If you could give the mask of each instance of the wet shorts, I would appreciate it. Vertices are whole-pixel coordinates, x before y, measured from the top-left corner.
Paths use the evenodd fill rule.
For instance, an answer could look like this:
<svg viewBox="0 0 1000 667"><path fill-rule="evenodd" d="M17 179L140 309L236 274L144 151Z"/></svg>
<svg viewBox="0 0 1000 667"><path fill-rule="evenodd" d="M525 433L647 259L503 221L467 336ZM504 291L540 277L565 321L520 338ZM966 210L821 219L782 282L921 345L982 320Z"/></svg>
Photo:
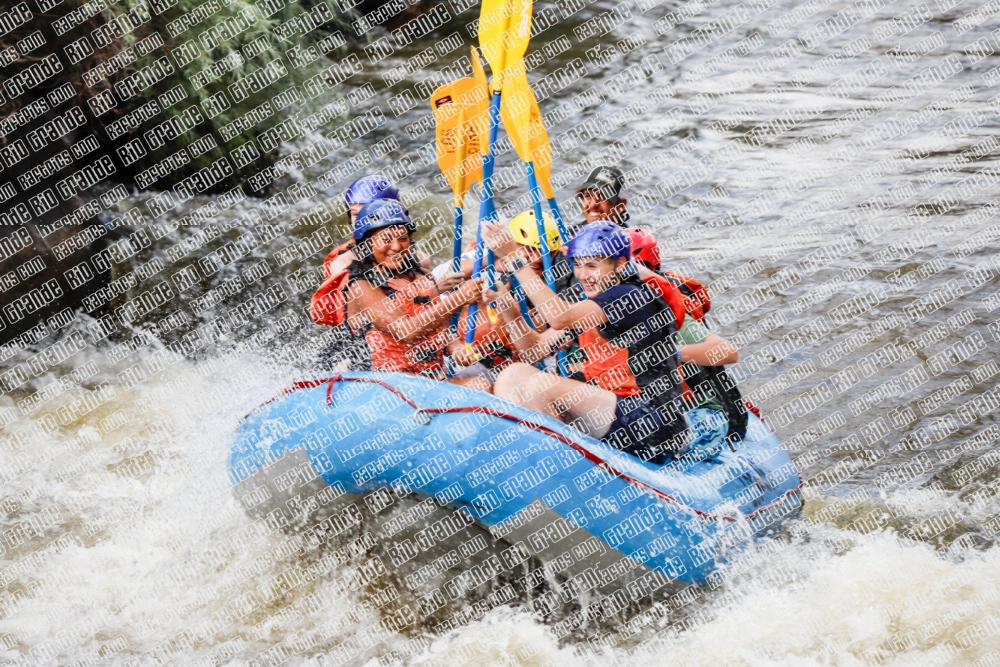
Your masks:
<svg viewBox="0 0 1000 667"><path fill-rule="evenodd" d="M615 412L615 418L608 431L601 439L605 443L647 461L660 464L670 460L688 440L682 419L664 420L664 412L656 399L640 396L631 397L618 397Z"/></svg>

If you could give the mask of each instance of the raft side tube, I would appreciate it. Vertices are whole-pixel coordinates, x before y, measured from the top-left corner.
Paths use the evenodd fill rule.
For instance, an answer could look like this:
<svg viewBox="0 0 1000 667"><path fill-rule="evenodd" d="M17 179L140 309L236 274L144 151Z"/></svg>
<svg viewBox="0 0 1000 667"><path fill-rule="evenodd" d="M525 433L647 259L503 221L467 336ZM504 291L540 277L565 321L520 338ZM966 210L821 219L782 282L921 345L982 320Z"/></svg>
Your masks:
<svg viewBox="0 0 1000 667"><path fill-rule="evenodd" d="M795 514L801 505L801 478L776 436L752 415L747 441L713 461L663 466L648 464L585 436L558 421L471 389L410 376L382 373L349 373L302 383L251 413L240 427L233 448L230 470L243 506L256 513L301 529L339 517L339 524L363 525L422 563L458 540L488 535L506 568L534 555L583 591L605 591L623 587L660 588L674 578L687 583L703 583L718 563L720 546L744 541Z"/></svg>

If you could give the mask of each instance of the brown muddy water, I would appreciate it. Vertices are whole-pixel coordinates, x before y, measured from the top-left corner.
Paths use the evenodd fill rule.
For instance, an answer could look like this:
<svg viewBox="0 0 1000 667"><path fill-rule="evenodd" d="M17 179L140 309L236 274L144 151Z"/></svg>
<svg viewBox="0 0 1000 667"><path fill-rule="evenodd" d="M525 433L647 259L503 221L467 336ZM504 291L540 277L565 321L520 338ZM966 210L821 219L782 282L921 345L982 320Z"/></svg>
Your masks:
<svg viewBox="0 0 1000 667"><path fill-rule="evenodd" d="M340 154L280 179L302 197L282 208L250 198L233 203L203 197L151 223L148 246L115 266L118 306L133 303L133 324L106 335L97 321L82 314L65 332L3 359L3 371L25 363L34 375L20 390L0 398L2 535L0 569L0 661L20 664L785 665L992 665L1000 663L1000 567L996 398L1000 255L998 143L1000 14L995 2L884 0L759 3L642 1L592 4L535 36L529 54L531 82L557 82L541 104L556 151L553 173L570 218L573 188L595 164L618 163L628 174L632 222L655 232L668 265L710 284L716 330L741 346L735 374L792 451L810 483L804 516L733 560L712 587L674 589L651 605L567 636L521 598L482 614L462 603L447 611L467 620L441 636L419 622L404 632L372 632L391 608L385 588L349 586L353 562L342 557L306 583L263 603L252 595L270 582L304 572L336 550L254 525L233 498L227 474L228 439L242 416L295 379L314 374L329 333L311 324L305 309L326 250L346 238L346 221L335 202L361 170L394 167L422 226L419 239L442 262L450 251L450 199L421 147L434 139L420 81L462 60L467 46L438 57L430 37L346 81L337 94L361 101L353 114L380 106L388 122ZM269 292L279 305L232 327L207 327L225 308ZM506 184L497 197L511 212L523 208L524 177L511 150L498 157ZM607 36L577 39L584 22L604 12L620 24ZM458 33L467 45L469 10L435 36ZM155 193L140 193L121 203L110 219L141 205ZM400 146L386 157L372 158L371 146L392 138ZM402 80L388 89L382 74L410 60ZM411 89L418 105L396 117L402 90ZM538 4L535 13L556 17L571 5ZM153 290L165 279L174 293L158 304ZM192 213L204 226L172 225ZM253 247L227 255L241 237ZM477 212L470 195L465 218Z"/></svg>

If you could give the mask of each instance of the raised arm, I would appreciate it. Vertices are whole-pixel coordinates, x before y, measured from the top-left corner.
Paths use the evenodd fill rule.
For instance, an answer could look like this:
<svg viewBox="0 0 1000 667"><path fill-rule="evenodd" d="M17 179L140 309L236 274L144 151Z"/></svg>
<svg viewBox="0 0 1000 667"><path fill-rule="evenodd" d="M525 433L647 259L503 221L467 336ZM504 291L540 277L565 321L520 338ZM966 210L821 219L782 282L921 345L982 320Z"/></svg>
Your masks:
<svg viewBox="0 0 1000 667"><path fill-rule="evenodd" d="M544 321L552 328L561 329L585 330L607 322L607 318L602 308L592 301L584 301L576 303L565 301L558 296L526 263L513 274L521 285L522 289L535 305ZM484 237L499 257L505 258L508 266L520 255L520 247L514 241L508 229L503 225L488 223L484 225Z"/></svg>

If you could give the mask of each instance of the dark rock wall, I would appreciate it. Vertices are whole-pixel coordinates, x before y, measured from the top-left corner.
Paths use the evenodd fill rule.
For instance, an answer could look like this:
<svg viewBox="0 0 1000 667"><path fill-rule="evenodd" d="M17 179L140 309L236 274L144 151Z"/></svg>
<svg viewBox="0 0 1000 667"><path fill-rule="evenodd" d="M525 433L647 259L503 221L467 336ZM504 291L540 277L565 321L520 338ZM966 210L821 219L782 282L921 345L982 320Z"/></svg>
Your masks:
<svg viewBox="0 0 1000 667"><path fill-rule="evenodd" d="M51 222L46 224L31 223L15 226L0 226L0 334L0 345L5 345L21 337L22 344L32 344L34 336L26 333L43 325L46 329L57 328L61 320L55 317L64 310L79 308L83 298L106 285L112 277L109 270L100 271L94 266L105 266L98 256L116 236L98 222L70 224L54 230ZM62 216L51 216L53 223Z"/></svg>

